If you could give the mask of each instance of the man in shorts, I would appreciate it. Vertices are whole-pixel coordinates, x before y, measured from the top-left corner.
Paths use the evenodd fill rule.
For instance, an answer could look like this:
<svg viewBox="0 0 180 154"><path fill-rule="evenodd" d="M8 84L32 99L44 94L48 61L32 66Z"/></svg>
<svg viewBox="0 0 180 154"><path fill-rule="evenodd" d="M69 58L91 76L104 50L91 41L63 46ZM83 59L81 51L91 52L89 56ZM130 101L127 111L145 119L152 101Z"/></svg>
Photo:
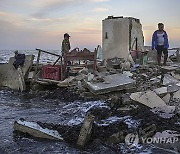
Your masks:
<svg viewBox="0 0 180 154"><path fill-rule="evenodd" d="M168 49L169 47L168 36L165 30L164 29L164 24L162 23L158 23L158 30L157 30L153 33L152 40L152 50L156 49L157 51L157 59L158 65L161 65L161 61L162 51L164 55L164 61L163 65L166 65L167 60L168 56Z"/></svg>

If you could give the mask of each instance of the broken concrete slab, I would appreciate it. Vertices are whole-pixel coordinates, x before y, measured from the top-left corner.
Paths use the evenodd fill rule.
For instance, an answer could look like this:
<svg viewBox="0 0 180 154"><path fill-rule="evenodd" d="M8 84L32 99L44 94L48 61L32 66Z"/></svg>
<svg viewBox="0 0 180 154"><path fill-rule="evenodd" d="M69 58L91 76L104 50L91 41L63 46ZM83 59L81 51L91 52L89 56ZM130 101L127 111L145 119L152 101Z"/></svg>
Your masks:
<svg viewBox="0 0 180 154"><path fill-rule="evenodd" d="M144 91L146 92L142 92L132 93L130 96L130 98L135 101L139 102L151 108L152 110L152 112L159 114L161 117L166 118L172 117L175 114L173 114L175 110L175 106L167 106L166 104L155 92L151 91Z"/></svg>
<svg viewBox="0 0 180 154"><path fill-rule="evenodd" d="M178 85L179 84L169 84L167 87L167 92L169 93L173 93L179 90L180 88Z"/></svg>
<svg viewBox="0 0 180 154"><path fill-rule="evenodd" d="M91 114L88 114L85 118L80 132L77 143L78 146L83 147L88 141L90 137L91 133L92 127L94 120L95 117Z"/></svg>
<svg viewBox="0 0 180 154"><path fill-rule="evenodd" d="M163 85L166 85L174 83L178 83L179 81L172 76L168 74L165 74L163 80Z"/></svg>
<svg viewBox="0 0 180 154"><path fill-rule="evenodd" d="M13 63L15 59L13 58L15 57L12 57L9 59L9 63L5 64L1 64L0 67L0 86L4 87L8 87L12 89L17 90L22 89L22 83L21 85L19 78L20 80L19 71L14 68ZM22 75L25 80L28 76L29 71L32 66L34 57L34 55L26 55L25 60L23 67L20 67L20 68L22 71L21 77Z"/></svg>
<svg viewBox="0 0 180 154"><path fill-rule="evenodd" d="M14 122L14 130L17 131L24 133L28 133L30 135L35 137L47 139L58 140L63 140L63 139L57 130L51 130L47 128L43 128L35 122L28 122L23 120L19 120Z"/></svg>
<svg viewBox="0 0 180 154"><path fill-rule="evenodd" d="M179 90L173 94L173 98L178 99L180 99L180 90Z"/></svg>
<svg viewBox="0 0 180 154"><path fill-rule="evenodd" d="M154 91L156 94L160 96L161 95L167 94L168 93L167 88L167 87L159 87L161 88L154 89Z"/></svg>
<svg viewBox="0 0 180 154"><path fill-rule="evenodd" d="M129 88L135 84L135 80L132 79L123 74L112 74L114 75L110 75L104 76L104 80L105 80L104 82L94 83L89 82L85 80L84 81L86 86L92 93L97 94L101 94L108 93L114 91L122 90L128 88Z"/></svg>
<svg viewBox="0 0 180 154"><path fill-rule="evenodd" d="M180 75L179 74L175 74L173 71L171 74L175 79L180 80Z"/></svg>
<svg viewBox="0 0 180 154"><path fill-rule="evenodd" d="M161 76L156 76L158 77L151 78L150 81L152 85L157 85L161 83Z"/></svg>
<svg viewBox="0 0 180 154"><path fill-rule="evenodd" d="M173 71L179 68L179 66L175 64L173 65L167 66L163 66L160 68L166 71L166 72Z"/></svg>
<svg viewBox="0 0 180 154"><path fill-rule="evenodd" d="M162 99L166 104L169 103L171 96L170 94L166 94Z"/></svg>
<svg viewBox="0 0 180 154"><path fill-rule="evenodd" d="M132 93L130 96L131 99L135 101L139 102L151 108L160 107L166 106L165 102L154 92L149 90L150 91L140 92Z"/></svg>

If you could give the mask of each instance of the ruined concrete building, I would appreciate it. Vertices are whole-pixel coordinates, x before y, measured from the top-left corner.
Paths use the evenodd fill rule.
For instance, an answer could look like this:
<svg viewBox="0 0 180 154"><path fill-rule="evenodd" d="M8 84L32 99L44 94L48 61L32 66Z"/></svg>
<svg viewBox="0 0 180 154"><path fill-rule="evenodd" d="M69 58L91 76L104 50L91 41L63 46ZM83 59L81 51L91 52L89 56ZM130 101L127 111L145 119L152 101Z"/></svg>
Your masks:
<svg viewBox="0 0 180 154"><path fill-rule="evenodd" d="M103 30L102 35L102 39L103 59L106 59L116 57L121 57L127 59L129 51L130 50L144 50L144 39L143 35L142 26L139 19L134 18L130 17L118 17L108 16L108 18L107 18L102 21L102 28Z"/></svg>

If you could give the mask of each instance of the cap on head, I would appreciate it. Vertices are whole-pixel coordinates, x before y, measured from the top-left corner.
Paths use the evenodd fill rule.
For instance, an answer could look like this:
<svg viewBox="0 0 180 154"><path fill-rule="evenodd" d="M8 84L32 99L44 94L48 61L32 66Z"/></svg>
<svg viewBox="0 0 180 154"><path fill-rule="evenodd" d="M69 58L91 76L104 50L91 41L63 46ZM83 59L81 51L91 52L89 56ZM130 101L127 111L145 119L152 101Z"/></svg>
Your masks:
<svg viewBox="0 0 180 154"><path fill-rule="evenodd" d="M69 37L71 36L67 33L64 34L64 39L65 37Z"/></svg>
<svg viewBox="0 0 180 154"><path fill-rule="evenodd" d="M158 27L163 26L165 25L162 23L158 23Z"/></svg>

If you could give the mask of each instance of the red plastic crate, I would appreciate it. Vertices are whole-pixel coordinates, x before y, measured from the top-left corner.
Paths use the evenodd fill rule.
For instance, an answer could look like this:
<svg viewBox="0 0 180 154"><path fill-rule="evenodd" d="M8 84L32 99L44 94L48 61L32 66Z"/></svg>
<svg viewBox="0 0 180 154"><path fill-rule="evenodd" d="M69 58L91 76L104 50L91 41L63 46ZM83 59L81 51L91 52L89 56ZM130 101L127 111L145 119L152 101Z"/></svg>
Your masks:
<svg viewBox="0 0 180 154"><path fill-rule="evenodd" d="M42 68L42 78L44 79L57 80L57 81L60 80L61 75L60 71L61 73L60 68L60 66L44 65Z"/></svg>

